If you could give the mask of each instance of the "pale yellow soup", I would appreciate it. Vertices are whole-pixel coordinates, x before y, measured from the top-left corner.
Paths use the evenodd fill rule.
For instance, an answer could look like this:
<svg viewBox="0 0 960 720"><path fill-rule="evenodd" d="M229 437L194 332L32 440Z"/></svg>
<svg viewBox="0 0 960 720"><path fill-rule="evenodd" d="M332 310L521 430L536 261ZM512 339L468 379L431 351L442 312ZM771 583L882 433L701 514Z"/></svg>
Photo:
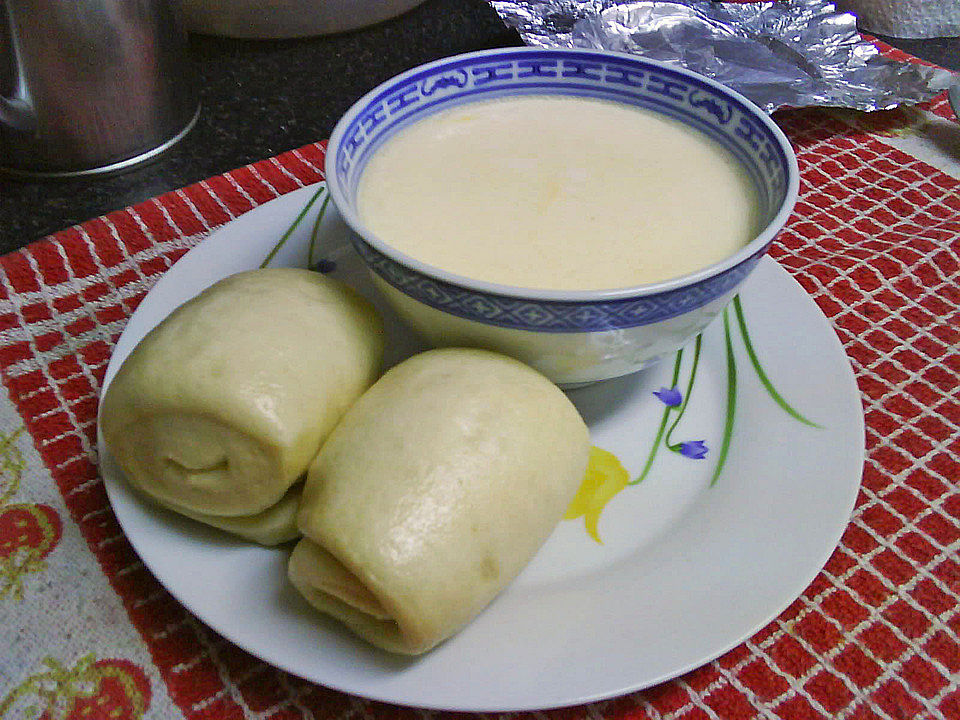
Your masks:
<svg viewBox="0 0 960 720"><path fill-rule="evenodd" d="M745 245L757 232L759 217L756 190L738 160L706 135L655 113L609 101L566 96L537 95L484 100L438 112L401 131L374 154L360 179L357 205L361 221L387 244L421 261L469 278L533 289L580 290L612 289L652 283L680 276L723 260Z"/></svg>

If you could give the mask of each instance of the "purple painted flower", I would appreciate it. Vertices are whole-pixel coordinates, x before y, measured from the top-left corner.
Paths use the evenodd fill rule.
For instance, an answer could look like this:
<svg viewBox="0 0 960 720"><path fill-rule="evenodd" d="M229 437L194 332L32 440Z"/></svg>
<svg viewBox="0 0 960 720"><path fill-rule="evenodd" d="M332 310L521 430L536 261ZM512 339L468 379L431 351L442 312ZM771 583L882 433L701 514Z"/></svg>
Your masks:
<svg viewBox="0 0 960 720"><path fill-rule="evenodd" d="M665 404L670 407L678 407L682 402L682 395L678 388L674 387L670 388L662 387L659 391L655 391L653 394Z"/></svg>
<svg viewBox="0 0 960 720"><path fill-rule="evenodd" d="M703 459L709 451L704 440L697 440L695 441L688 441L680 444L679 453L684 456L691 459Z"/></svg>

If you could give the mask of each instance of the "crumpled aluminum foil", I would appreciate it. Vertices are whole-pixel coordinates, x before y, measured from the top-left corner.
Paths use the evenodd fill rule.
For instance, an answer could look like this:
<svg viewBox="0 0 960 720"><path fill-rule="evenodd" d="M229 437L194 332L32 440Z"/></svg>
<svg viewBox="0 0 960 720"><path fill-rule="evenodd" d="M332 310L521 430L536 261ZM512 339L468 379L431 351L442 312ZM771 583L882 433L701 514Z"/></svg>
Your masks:
<svg viewBox="0 0 960 720"><path fill-rule="evenodd" d="M489 0L505 24L518 30L526 44L544 47L584 47L632 53L699 72L739 91L769 113L783 107L830 106L869 111L893 108L901 104L921 102L937 95L951 84L952 74L945 70L890 60L858 33L855 15L837 12L833 4L824 0L791 0L784 2L737 3L700 0L659 1L585 0Z"/></svg>

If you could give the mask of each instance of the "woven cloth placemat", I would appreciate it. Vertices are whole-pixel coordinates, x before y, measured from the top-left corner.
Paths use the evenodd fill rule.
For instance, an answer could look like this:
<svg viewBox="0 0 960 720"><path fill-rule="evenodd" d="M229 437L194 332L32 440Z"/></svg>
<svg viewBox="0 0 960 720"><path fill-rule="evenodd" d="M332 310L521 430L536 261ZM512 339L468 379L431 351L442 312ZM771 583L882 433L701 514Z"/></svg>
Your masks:
<svg viewBox="0 0 960 720"><path fill-rule="evenodd" d="M960 718L960 245L960 130L942 97L927 106L869 115L821 110L784 111L775 116L797 149L803 183L797 209L770 253L802 284L832 323L854 367L865 409L867 448L862 487L850 524L821 574L787 610L743 644L695 671L645 691L586 706L535 713L540 718L684 718ZM0 407L0 720L11 718L390 718L445 714L398 708L332 691L277 670L233 646L190 615L151 576L128 544L110 508L97 467L95 428L99 389L114 344L134 309L164 271L215 228L284 193L322 179L324 143L300 148L65 230L0 259L0 373L6 392Z"/></svg>

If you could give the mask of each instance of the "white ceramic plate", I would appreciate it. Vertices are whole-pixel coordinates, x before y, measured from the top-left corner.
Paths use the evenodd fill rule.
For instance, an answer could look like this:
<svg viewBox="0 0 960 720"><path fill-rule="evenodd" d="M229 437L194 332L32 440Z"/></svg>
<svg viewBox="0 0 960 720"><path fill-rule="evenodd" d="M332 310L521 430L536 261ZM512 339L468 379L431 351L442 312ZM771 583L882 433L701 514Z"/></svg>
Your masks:
<svg viewBox="0 0 960 720"><path fill-rule="evenodd" d="M583 519L563 521L527 569L463 632L420 659L399 659L365 645L308 607L285 580L286 550L252 546L143 503L128 490L100 443L105 483L117 517L136 551L162 584L204 622L246 650L283 669L323 685L370 698L421 707L479 711L534 709L584 703L650 686L709 661L739 643L776 616L805 589L829 557L847 523L859 487L864 441L862 409L854 377L839 341L813 301L772 259L765 258L740 294L751 340L767 377L796 410L824 427L809 427L788 414L764 388L747 356L737 324L731 323L733 352L737 362L734 420L726 465L711 485L726 425L729 371L723 322L714 323L705 334L694 389L672 440L705 440L708 455L698 461L660 447L644 482L624 488L606 504L598 525L602 545L587 535ZM177 263L143 300L119 341L107 371L105 386L137 341L179 304L227 274L257 266L314 192L309 187L259 207L212 234ZM652 393L672 383L673 364L569 393L590 425L594 444L615 454L634 480L647 462L666 406ZM323 256L337 260L335 275L348 280L382 307L388 319L392 363L418 346L378 299L347 242L347 230L331 206L323 223ZM316 204L272 264L303 265ZM694 350L686 348L678 384L685 390Z"/></svg>

